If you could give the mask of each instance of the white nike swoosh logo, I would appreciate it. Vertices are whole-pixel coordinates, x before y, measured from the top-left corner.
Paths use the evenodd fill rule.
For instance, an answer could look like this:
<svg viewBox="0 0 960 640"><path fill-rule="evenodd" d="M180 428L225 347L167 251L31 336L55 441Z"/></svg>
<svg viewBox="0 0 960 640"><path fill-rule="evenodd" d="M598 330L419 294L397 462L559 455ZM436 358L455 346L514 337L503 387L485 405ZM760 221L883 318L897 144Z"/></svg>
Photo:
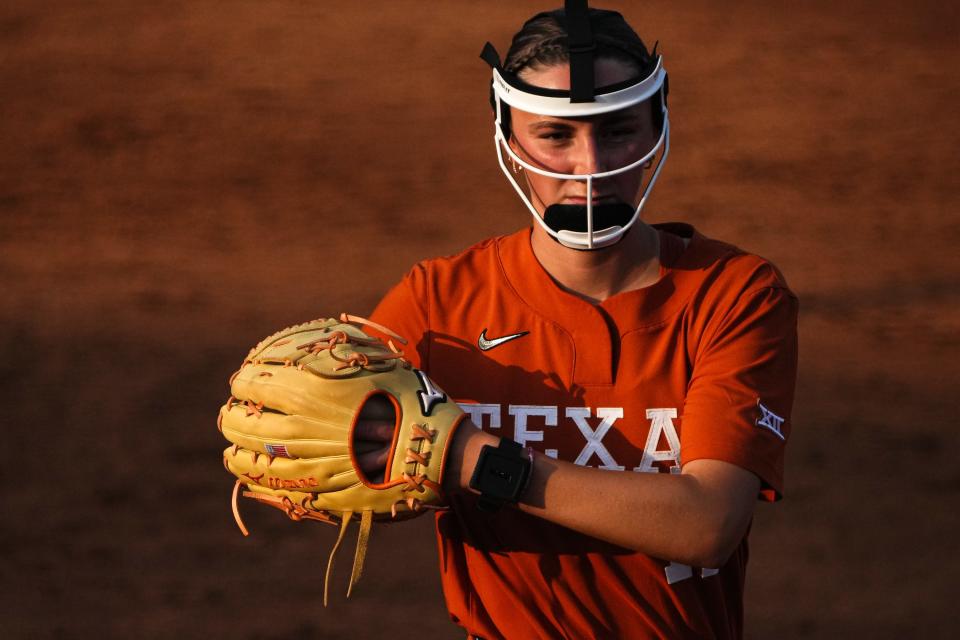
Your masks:
<svg viewBox="0 0 960 640"><path fill-rule="evenodd" d="M527 335L529 332L525 331L492 339L487 339L486 334L486 328L483 330L478 338L477 344L480 350L486 351L510 341Z"/></svg>

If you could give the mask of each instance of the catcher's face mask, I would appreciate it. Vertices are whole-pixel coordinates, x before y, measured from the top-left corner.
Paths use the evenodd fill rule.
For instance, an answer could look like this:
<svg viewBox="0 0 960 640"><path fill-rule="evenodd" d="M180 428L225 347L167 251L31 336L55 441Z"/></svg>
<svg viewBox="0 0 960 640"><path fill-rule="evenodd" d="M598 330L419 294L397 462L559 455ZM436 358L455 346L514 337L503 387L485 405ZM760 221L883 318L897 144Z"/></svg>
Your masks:
<svg viewBox="0 0 960 640"><path fill-rule="evenodd" d="M669 125L666 102L667 76L659 56L653 69L642 77L595 88L594 45L585 2L567 1L566 12L570 46L569 89L537 87L504 70L495 49L488 42L480 56L493 67L492 98L495 114L495 143L501 168L540 226L561 245L580 250L598 249L618 242L636 221L661 170L669 148ZM605 77L600 63L600 78Z"/></svg>

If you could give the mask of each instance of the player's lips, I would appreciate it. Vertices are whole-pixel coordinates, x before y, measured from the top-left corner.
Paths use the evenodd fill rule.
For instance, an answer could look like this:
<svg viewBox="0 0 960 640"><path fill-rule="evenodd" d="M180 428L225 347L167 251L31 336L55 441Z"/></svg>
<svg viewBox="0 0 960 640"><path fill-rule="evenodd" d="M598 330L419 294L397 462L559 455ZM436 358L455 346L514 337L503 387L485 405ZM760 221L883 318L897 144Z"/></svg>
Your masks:
<svg viewBox="0 0 960 640"><path fill-rule="evenodd" d="M560 204L587 205L587 198L584 194L583 196L566 196L561 199ZM592 199L594 205L609 203L615 201L615 196L611 195L606 195L600 196L594 195Z"/></svg>

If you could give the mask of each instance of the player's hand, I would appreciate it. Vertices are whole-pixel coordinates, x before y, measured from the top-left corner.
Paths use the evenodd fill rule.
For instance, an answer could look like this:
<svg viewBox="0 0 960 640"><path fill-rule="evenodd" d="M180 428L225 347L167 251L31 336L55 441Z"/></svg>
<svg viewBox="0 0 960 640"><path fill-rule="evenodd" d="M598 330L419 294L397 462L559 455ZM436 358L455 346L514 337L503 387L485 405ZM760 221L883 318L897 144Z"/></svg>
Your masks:
<svg viewBox="0 0 960 640"><path fill-rule="evenodd" d="M395 415L393 407L387 399L381 396L373 396L361 410L354 433L354 448L360 469L370 482L383 483L395 426ZM457 430L451 442L443 488L450 493L466 490L480 450L484 444L497 445L499 439L482 431L466 419Z"/></svg>
<svg viewBox="0 0 960 640"><path fill-rule="evenodd" d="M389 400L382 396L374 396L362 407L354 433L354 449L360 469L366 478L373 483L383 483L385 470L395 429L395 411Z"/></svg>

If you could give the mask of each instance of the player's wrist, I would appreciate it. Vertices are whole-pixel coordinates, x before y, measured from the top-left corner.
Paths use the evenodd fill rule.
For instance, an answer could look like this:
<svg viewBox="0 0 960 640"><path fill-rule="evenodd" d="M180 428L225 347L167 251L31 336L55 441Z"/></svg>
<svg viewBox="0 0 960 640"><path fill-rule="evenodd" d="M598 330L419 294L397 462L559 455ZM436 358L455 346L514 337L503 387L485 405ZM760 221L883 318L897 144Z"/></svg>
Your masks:
<svg viewBox="0 0 960 640"><path fill-rule="evenodd" d="M469 419L465 419L453 435L453 439L449 445L448 457L443 476L443 489L447 494L460 493L469 490L470 479L476 466L482 447L488 444L497 445L500 439L479 429Z"/></svg>

